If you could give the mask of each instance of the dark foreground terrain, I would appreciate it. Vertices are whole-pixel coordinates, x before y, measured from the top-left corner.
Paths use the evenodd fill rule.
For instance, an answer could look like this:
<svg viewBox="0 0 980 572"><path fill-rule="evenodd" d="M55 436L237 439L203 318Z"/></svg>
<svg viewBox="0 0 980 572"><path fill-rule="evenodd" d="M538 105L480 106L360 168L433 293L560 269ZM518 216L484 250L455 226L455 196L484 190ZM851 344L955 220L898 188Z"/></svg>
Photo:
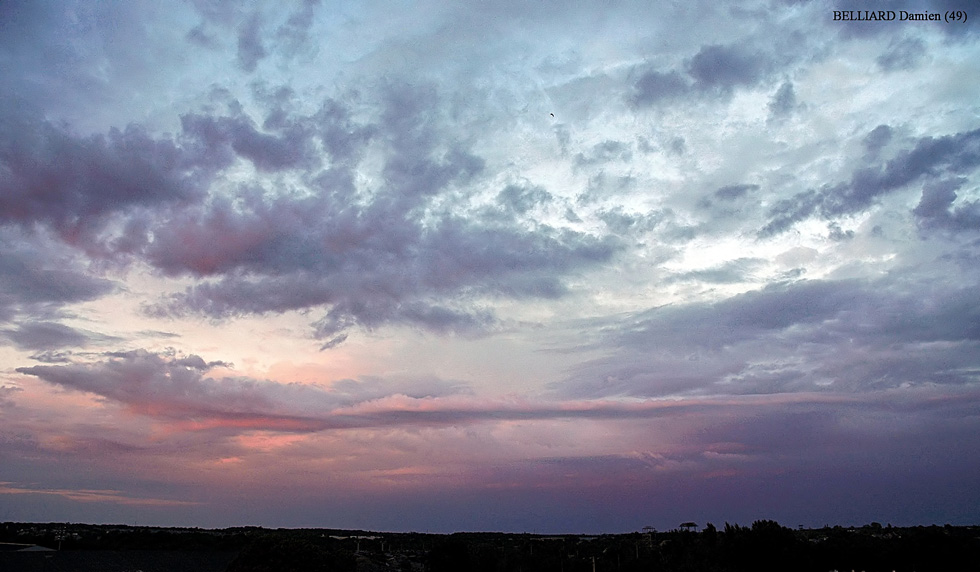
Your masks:
<svg viewBox="0 0 980 572"><path fill-rule="evenodd" d="M686 522L678 529L661 532L650 529L633 533L591 536L490 533L423 534L307 529L266 529L255 527L216 529L137 527L114 525L0 523L0 572L95 572L263 572L267 571L410 572L504 572L755 571L820 571L912 572L976 570L980 562L980 526L958 527L948 526L892 527L874 523L861 527L827 527L819 529L789 529L767 519L745 526L725 524L723 528Z"/></svg>

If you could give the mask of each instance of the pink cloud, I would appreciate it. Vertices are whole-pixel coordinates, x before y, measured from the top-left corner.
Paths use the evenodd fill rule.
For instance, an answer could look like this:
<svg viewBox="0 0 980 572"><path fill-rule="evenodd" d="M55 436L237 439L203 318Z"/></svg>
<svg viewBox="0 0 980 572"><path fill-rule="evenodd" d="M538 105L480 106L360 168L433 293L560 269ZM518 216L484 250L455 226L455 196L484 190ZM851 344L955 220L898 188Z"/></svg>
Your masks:
<svg viewBox="0 0 980 572"><path fill-rule="evenodd" d="M133 412L167 422L176 431L252 431L309 432L363 428L464 425L512 421L540 421L565 419L620 420L671 417L740 408L868 403L872 396L811 392L734 396L643 399L607 399L551 400L508 396L488 398L459 392L464 388L430 384L432 390L410 395L402 394L398 385L378 381L340 381L329 385L284 383L233 376L215 378L205 375L217 362L206 363L201 357L138 351L108 354L102 362L32 366L16 370L63 387L87 392L123 406Z"/></svg>

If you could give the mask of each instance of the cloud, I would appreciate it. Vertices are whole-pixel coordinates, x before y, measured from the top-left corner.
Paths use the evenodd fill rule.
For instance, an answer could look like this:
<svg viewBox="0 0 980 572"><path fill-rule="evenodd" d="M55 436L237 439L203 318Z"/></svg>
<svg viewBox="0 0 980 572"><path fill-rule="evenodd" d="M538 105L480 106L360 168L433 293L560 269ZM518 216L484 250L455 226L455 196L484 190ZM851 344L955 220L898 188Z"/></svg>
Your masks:
<svg viewBox="0 0 980 572"><path fill-rule="evenodd" d="M777 120L789 116L801 106L797 101L795 90L792 82L787 81L783 83L773 96L768 105L770 120Z"/></svg>
<svg viewBox="0 0 980 572"><path fill-rule="evenodd" d="M646 233L655 229L665 221L671 218L672 213L668 211L663 212L657 211L646 213L628 213L621 206L608 210L604 210L597 213L598 218L615 234L627 236Z"/></svg>
<svg viewBox="0 0 980 572"><path fill-rule="evenodd" d="M688 93L691 88L690 81L686 79L676 71L663 72L655 71L648 71L639 78L634 86L634 92L632 96L633 103L640 106L650 105L680 97Z"/></svg>
<svg viewBox="0 0 980 572"><path fill-rule="evenodd" d="M777 202L768 212L769 221L759 232L759 236L766 237L783 232L796 223L816 214L829 219L866 210L880 197L905 187L923 178L934 180L939 176L971 174L980 164L980 129L937 137L927 136L919 138L912 147L899 152L884 164L859 167L853 172L849 181L816 189L809 189ZM866 136L865 143L867 148L876 152L890 137L880 126Z"/></svg>
<svg viewBox="0 0 980 572"><path fill-rule="evenodd" d="M874 284L857 281L813 281L771 285L713 303L691 303L648 310L605 329L606 342L601 346L616 349L611 356L580 364L566 383L553 386L558 393L575 397L695 395L814 392L859 392L934 384L968 386L975 383L980 364L974 353L980 345L980 330L976 325L980 310L980 297L970 288L938 288L907 293L885 280Z"/></svg>
<svg viewBox="0 0 980 572"><path fill-rule="evenodd" d="M633 83L629 101L635 106L642 107L673 102L687 98L692 95L727 98L738 88L748 88L759 84L774 67L774 63L769 56L751 49L745 44L732 44L726 45L714 44L701 46L697 53L686 61L681 70L669 70L651 69L646 71ZM775 115L786 115L795 105L792 83L786 81L776 96L771 111Z"/></svg>
<svg viewBox="0 0 980 572"><path fill-rule="evenodd" d="M201 47L212 49L216 49L218 47L218 43L214 36L207 32L204 25L201 24L189 30L186 36L187 40Z"/></svg>
<svg viewBox="0 0 980 572"><path fill-rule="evenodd" d="M106 279L91 276L77 265L58 248L44 246L43 241L31 241L31 238L13 230L0 230L0 238L4 247L0 252L0 322L12 320L19 315L50 316L64 305L96 299L114 292L117 288L117 283Z"/></svg>
<svg viewBox="0 0 980 572"><path fill-rule="evenodd" d="M0 117L0 223L17 224L26 228L35 223L45 224L56 230L67 242L86 245L104 225L110 215L142 207L163 206L196 201L202 196L202 165L196 164L176 143L165 137L157 139L140 127L132 125L123 130L111 129L106 135L78 136L40 117L29 109L1 109Z"/></svg>
<svg viewBox="0 0 980 572"><path fill-rule="evenodd" d="M298 8L277 30L276 36L283 48L287 53L296 51L310 40L309 34L316 15L316 11L320 6L320 0L302 0Z"/></svg>
<svg viewBox="0 0 980 572"><path fill-rule="evenodd" d="M606 163L612 161L620 161L629 162L632 158L632 151L629 145L620 141L608 140L594 145L588 153L580 153L576 155L576 166L591 166Z"/></svg>
<svg viewBox="0 0 980 572"><path fill-rule="evenodd" d="M960 176L947 179L931 182L924 185L920 201L917 206L913 209L913 213L921 227L928 229L939 229L953 231L977 231L980 227L980 200L962 201L955 208L953 205L957 198L957 192L968 180Z"/></svg>
<svg viewBox="0 0 980 572"><path fill-rule="evenodd" d="M554 197L548 191L541 187L535 186L528 188L517 185L507 185L497 196L497 202L501 204L505 210L521 215L523 215L540 205L544 205L554 200Z"/></svg>
<svg viewBox="0 0 980 572"><path fill-rule="evenodd" d="M727 185L719 188L712 194L715 198L728 201L740 198L746 195L747 193L756 191L760 188L759 185L751 184L734 184L732 185Z"/></svg>
<svg viewBox="0 0 980 572"><path fill-rule="evenodd" d="M51 322L30 322L21 324L15 329L0 330L0 336L5 337L17 347L21 349L42 350L51 350L66 347L83 347L87 345L95 338L107 339L103 336L99 336L60 324Z"/></svg>
<svg viewBox="0 0 980 572"><path fill-rule="evenodd" d="M225 98L228 114L217 114L211 107L182 115L178 135L155 137L136 125L84 138L31 114L5 113L6 139L0 140L0 221L27 227L40 223L91 256L124 264L142 259L169 276L188 276L202 280L152 309L157 316L199 312L213 317L324 308L314 330L329 348L343 341L351 327L375 328L394 322L442 333L484 332L495 320L488 298L558 297L565 293L564 276L609 260L617 249L614 240L536 223L527 200L545 201L546 190L519 197L506 187L500 198L511 218L492 220L469 216L478 209L471 198L481 186L486 161L471 151L471 143L456 137L436 87L390 82L380 87L375 101L325 99L318 110L305 114L289 109L290 91L279 90L262 99L268 113L260 128L236 100ZM235 188L225 178L248 164L260 174L289 177L291 191L279 192L275 181L263 179ZM619 142L597 145L594 160L629 155Z"/></svg>
<svg viewBox="0 0 980 572"><path fill-rule="evenodd" d="M276 116L279 136L259 133L253 123L243 116L219 118L186 114L182 121L189 144L211 164L230 164L229 156L242 156L261 169L300 173L307 192L272 194L261 188L242 188L234 199L215 197L206 206L185 209L152 229L152 237L141 253L153 266L172 276L185 275L207 279L151 309L155 315L181 315L192 311L215 317L325 307L325 315L315 323L315 332L330 348L343 341L350 327L376 328L393 322L438 332L479 332L494 323L493 313L475 300L488 297L551 298L565 293L562 276L609 260L617 249L614 240L534 223L530 213L534 203L545 204L551 195L542 188L505 187L497 198L509 216L499 219L466 216L471 185L477 185L486 163L463 144L445 137L443 120L434 109L438 95L426 87L391 85L386 89L378 123L354 122L352 109L330 100L311 116ZM369 190L355 183L369 144L382 155L375 172L378 184ZM327 149L331 165L319 173L312 148Z"/></svg>
<svg viewBox="0 0 980 572"><path fill-rule="evenodd" d="M884 124L878 126L869 132L862 141L869 155L875 158L880 152L892 139L895 131L889 126Z"/></svg>
<svg viewBox="0 0 980 572"><path fill-rule="evenodd" d="M887 50L876 59L876 61L883 71L889 72L899 70L909 70L915 68L922 60L926 51L925 45L920 38L907 37L898 40L892 41Z"/></svg>
<svg viewBox="0 0 980 572"><path fill-rule="evenodd" d="M241 114L231 117L214 117L198 114L186 114L180 118L184 135L193 139L200 149L223 166L230 165L232 156L237 155L247 159L260 171L277 171L289 168L305 167L311 168L316 166L313 150L310 145L310 135L302 124L277 125L280 136L258 131L251 119Z"/></svg>
<svg viewBox="0 0 980 572"><path fill-rule="evenodd" d="M23 391L22 388L16 387L14 386L0 385L0 409L14 406L14 402L11 398L15 393Z"/></svg>
<svg viewBox="0 0 980 572"><path fill-rule="evenodd" d="M386 3L263 2L101 3L68 0L54 4L0 1L0 342L13 370L0 385L6 499L48 518L127 520L127 498L200 500L208 506L155 508L155 520L199 518L288 526L317 521L325 507L347 526L458 527L461 513L471 526L609 527L643 526L652 513L675 523L713 515L843 519L902 513L915 523L966 514L976 503L980 299L976 293L980 148L975 97L976 26L880 26L881 22L833 22L826 2L762 2L763 8L704 2L651 9L649 2L536 2L422 3L405 10ZM89 495L84 512L57 514L77 494ZM84 329L126 332L124 341ZM930 11L957 3L929 1Z"/></svg>
<svg viewBox="0 0 980 572"><path fill-rule="evenodd" d="M466 391L465 386L432 378L384 380L368 377L363 380L338 380L327 386L315 384L281 383L244 377L208 377L206 373L216 368L229 368L229 364L219 361L207 361L194 354L186 355L174 351L154 352L139 350L101 353L101 361L71 362L64 365L41 365L18 368L17 373L34 376L65 388L91 393L123 405L137 413L174 422L185 422L192 428L217 428L262 429L303 432L372 425L360 415L372 406L363 405L388 398L413 403ZM394 417L381 424L409 422L396 411L378 418ZM361 404L362 410L342 411Z"/></svg>
<svg viewBox="0 0 980 572"><path fill-rule="evenodd" d="M695 56L691 58L687 65L687 72L694 80L694 88L703 92L715 91L727 93L737 87L756 85L770 65L769 59L764 55L750 51L740 45L704 45Z"/></svg>
<svg viewBox="0 0 980 572"><path fill-rule="evenodd" d="M435 426L516 420L589 419L648 419L723 408L733 405L756 406L776 400L802 401L836 399L804 395L775 398L720 399L620 401L612 400L538 401L519 398L479 398L467 394L467 387L433 379L383 380L369 377L362 380L339 380L328 385L286 384L240 377L213 378L204 376L211 367L224 367L218 362L205 363L199 356L137 350L104 354L104 361L59 365L40 365L20 368L16 371L68 389L87 392L123 405L137 413L165 420L188 430L219 430L242 431L258 429L291 432L303 432L410 425Z"/></svg>
<svg viewBox="0 0 980 572"><path fill-rule="evenodd" d="M168 355L137 350L106 354L106 361L92 364L74 363L67 365L42 365L18 368L19 373L35 376L66 388L92 393L122 404L139 413L173 419L213 418L231 421L242 419L263 419L272 415L271 424L284 424L290 426L303 423L301 416L281 414L276 418L276 410L280 403L273 396L277 391L298 397L301 402L321 395L316 389L303 386L280 386L271 382L231 378L216 380L202 376L210 368L197 356Z"/></svg>
<svg viewBox="0 0 980 572"><path fill-rule="evenodd" d="M736 342L805 323L822 322L867 296L857 284L845 282L803 281L798 283L769 285L760 290L748 292L711 304L695 304L651 310L640 318L636 325L623 335L621 342L628 344L661 344L680 345L688 347L719 348Z"/></svg>
<svg viewBox="0 0 980 572"><path fill-rule="evenodd" d="M706 283L722 284L743 282L749 279L751 271L759 267L764 261L760 259L750 258L739 258L716 267L679 273L667 279L667 283L687 281L696 281Z"/></svg>
<svg viewBox="0 0 980 572"><path fill-rule="evenodd" d="M281 228L276 234L267 234L247 224L242 235L216 225L186 230L174 226L174 240L181 240L186 250L167 249L168 235L162 235L150 255L163 256L178 253L183 267L211 273L226 271L224 279L194 286L155 311L169 313L198 312L217 317L246 313L278 312L327 305L331 308L317 326L320 337L335 337L354 324L371 329L390 322L412 324L436 331L465 331L485 327L491 318L481 309L447 306L437 301L450 292L468 291L477 296L550 297L563 291L555 275L609 259L615 250L614 244L578 233L543 229L536 232L489 226L452 217L434 221L435 226L423 229L421 222L402 219L384 203L359 212L340 213L336 220L318 220L323 209L300 210L287 203L284 213L273 207L266 214L302 219L312 212L311 224L276 225L274 217L256 221L260 229ZM237 267L252 270L249 277L231 271ZM200 232L208 233L198 241L187 241Z"/></svg>
<svg viewBox="0 0 980 572"><path fill-rule="evenodd" d="M109 503L133 506L158 507L193 506L201 504L197 502L170 499L150 498L132 496L118 490L94 489L56 489L31 486L25 486L10 482L0 482L0 495L50 495L62 497L76 502L89 503Z"/></svg>
<svg viewBox="0 0 980 572"><path fill-rule="evenodd" d="M254 72L257 66L258 62L267 56L260 34L260 29L261 23L259 15L256 13L240 25L238 30L237 53L238 63L241 69L246 72Z"/></svg>

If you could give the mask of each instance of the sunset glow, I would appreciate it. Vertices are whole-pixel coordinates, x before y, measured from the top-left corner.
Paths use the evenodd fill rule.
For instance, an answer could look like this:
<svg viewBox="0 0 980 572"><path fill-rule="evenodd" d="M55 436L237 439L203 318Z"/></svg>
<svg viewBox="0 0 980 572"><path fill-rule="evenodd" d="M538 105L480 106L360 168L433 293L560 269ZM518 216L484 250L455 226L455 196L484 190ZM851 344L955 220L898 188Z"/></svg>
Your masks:
<svg viewBox="0 0 980 572"><path fill-rule="evenodd" d="M969 10L968 22L835 21L832 1L659 2L334 2L116 2L0 0L0 520L107 522L214 527L249 525L432 531L614 532L771 518L792 525L978 523L980 512L980 40L972 4L950 0L877 2L916 11Z"/></svg>

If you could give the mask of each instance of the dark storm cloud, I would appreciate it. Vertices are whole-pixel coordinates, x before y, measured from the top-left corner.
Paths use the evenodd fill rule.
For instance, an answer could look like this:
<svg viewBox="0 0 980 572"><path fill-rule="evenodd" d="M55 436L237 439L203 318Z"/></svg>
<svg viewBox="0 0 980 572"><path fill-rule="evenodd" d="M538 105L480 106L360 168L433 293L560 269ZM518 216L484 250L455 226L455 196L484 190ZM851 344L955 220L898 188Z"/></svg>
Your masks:
<svg viewBox="0 0 980 572"><path fill-rule="evenodd" d="M604 475L606 479L634 478L638 475L673 474L680 478L699 482L689 485L696 496L707 494L731 495L733 483L728 482L716 491L719 478L726 481L736 475L749 479L767 478L778 467L780 482L796 470L808 477L795 483L815 494L822 494L810 479L821 482L836 472L871 475L886 482L888 474L898 470L921 472L930 475L924 482L930 482L940 474L968 475L978 464L974 456L978 446L969 436L978 426L975 414L980 398L976 391L954 391L955 399L950 399L930 388L910 391L907 395L850 396L843 399L822 399L813 395L797 400L775 397L771 400L733 399L727 411L690 409L685 417L697 428L684 439L683 446L660 453L636 453L616 459L598 460L591 469L580 465L594 462L591 458L553 459L569 469L577 465L586 474ZM957 452L952 455L937 451L935 444L941 442ZM807 506L812 498L794 500ZM876 452L856 454L856 450ZM789 500L781 499L773 505Z"/></svg>
<svg viewBox="0 0 980 572"><path fill-rule="evenodd" d="M805 191L777 202L768 212L769 221L758 234L763 237L775 235L788 229L795 223L815 215L828 219L865 210L882 196L905 187L924 178L934 181L937 177L972 173L980 164L980 129L937 137L922 137L910 148L898 153L884 164L858 168L853 172L850 181ZM865 143L870 153L886 143L891 135L880 126L866 136Z"/></svg>
<svg viewBox="0 0 980 572"><path fill-rule="evenodd" d="M890 489L885 483L907 487L916 481L921 495L935 489L933 479L957 476L950 481L957 481L976 470L976 443L966 435L977 429L976 412L980 397L975 391L954 391L947 395L939 394L931 387L900 394L879 395L876 399L831 404L803 403L723 420L705 419L706 426L698 432L697 440L709 448L723 444L727 451L742 456L746 465L765 472L765 464L778 465L784 470L807 475L805 482L831 483L836 479L834 473L851 473L848 484L836 483L824 490L851 490L855 487L872 489L867 480L878 481L881 490ZM885 505L905 506L906 497L897 495ZM844 507L835 507L829 511L836 518L846 511ZM815 495L822 487L804 486ZM897 482L892 481L897 473L903 475Z"/></svg>
<svg viewBox="0 0 980 572"><path fill-rule="evenodd" d="M380 129L377 125L357 123L352 117L352 111L341 102L329 98L324 103L314 118L314 122L317 128L321 143L330 154L334 162L339 164L348 165L360 158L360 154L363 150L365 145Z"/></svg>

